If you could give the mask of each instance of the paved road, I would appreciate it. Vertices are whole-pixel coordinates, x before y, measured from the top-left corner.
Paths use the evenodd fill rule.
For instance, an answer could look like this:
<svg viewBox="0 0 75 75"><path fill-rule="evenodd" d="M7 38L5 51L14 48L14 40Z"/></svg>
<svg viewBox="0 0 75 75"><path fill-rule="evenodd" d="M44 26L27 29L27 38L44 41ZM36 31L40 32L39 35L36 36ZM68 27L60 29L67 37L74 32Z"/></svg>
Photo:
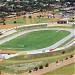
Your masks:
<svg viewBox="0 0 75 75"><path fill-rule="evenodd" d="M37 29L24 31L18 33L12 36L10 36L1 40L0 39L0 44L2 44L15 38L24 34L35 31L44 30L58 30L58 31L62 30L66 30L71 32L71 34L62 39L56 43L52 45L49 47L44 48L40 49L38 49L39 51L42 50L53 49L57 47L72 37L75 36L75 29L67 28L44 28L42 29ZM34 53L36 50L33 50ZM32 51L31 50L31 52L32 52Z"/></svg>

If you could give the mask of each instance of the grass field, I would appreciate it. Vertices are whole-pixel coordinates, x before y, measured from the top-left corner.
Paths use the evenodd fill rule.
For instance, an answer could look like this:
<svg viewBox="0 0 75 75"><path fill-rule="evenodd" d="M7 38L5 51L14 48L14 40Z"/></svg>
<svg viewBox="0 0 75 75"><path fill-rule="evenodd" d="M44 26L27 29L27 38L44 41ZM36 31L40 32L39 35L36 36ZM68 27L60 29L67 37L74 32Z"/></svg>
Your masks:
<svg viewBox="0 0 75 75"><path fill-rule="evenodd" d="M35 22L38 23L47 22L52 19L49 18L35 18Z"/></svg>
<svg viewBox="0 0 75 75"><path fill-rule="evenodd" d="M26 24L26 18L16 18L18 19L14 19L6 21L6 24L14 24L14 21L16 21L15 25L16 24Z"/></svg>
<svg viewBox="0 0 75 75"><path fill-rule="evenodd" d="M35 60L36 59L37 60L43 58L48 58L49 56L49 58L57 56L64 55L62 54L63 50L59 50L61 51L47 52L49 53L36 54L25 55L21 55L10 58L9 60ZM74 43L74 45L66 49L64 49L65 53L65 56L68 52L69 53L73 52L73 55L75 53L74 50L75 46L74 48L75 44ZM50 61L52 61L51 59Z"/></svg>
<svg viewBox="0 0 75 75"><path fill-rule="evenodd" d="M41 31L37 31L26 34L14 39L10 41L0 45L0 48L3 49L10 49L8 48L13 49L15 49L18 50L16 49L21 50L30 50L44 48L49 46L55 43L60 40L66 36L70 34L70 32L63 30L59 31L55 30L39 30Z"/></svg>
<svg viewBox="0 0 75 75"><path fill-rule="evenodd" d="M14 24L14 21L16 21L15 25L16 24L26 24L27 22L26 23L26 18L20 17L22 18L19 18L11 20L5 21L6 24ZM52 19L48 18L36 18L34 19L35 23L38 23L47 22ZM30 23L32 23L32 19L33 18L29 19Z"/></svg>
<svg viewBox="0 0 75 75"><path fill-rule="evenodd" d="M75 74L74 68L75 70L74 66L75 68L75 63L68 65L55 70L51 72L49 72L45 74L42 75L71 75Z"/></svg>
<svg viewBox="0 0 75 75"><path fill-rule="evenodd" d="M66 59L64 58L71 56L69 55L74 55L75 54L74 49L75 44L74 46L73 44L73 46L66 49L65 50L65 54L62 54L62 51L64 50L52 52L39 54L29 55L24 55L13 57L9 59L4 62L0 62L0 68L2 72L15 73L16 73L15 70L17 70L18 68L21 69L22 67L24 70L19 71L21 72L17 72L17 74L20 74L28 71L33 69L35 65L32 67L29 65L29 63L33 63L34 65L34 62L37 62L41 64L37 64L37 67L42 64L44 67L46 63L50 63L49 64L54 62L58 60L61 61L62 59ZM18 65L24 65L24 66L27 65L27 63L29 66L26 70L25 67L23 68L23 66L21 67ZM15 64L15 68L14 66ZM28 66L26 66L26 67L27 67ZM11 69L11 67L12 67L12 68Z"/></svg>

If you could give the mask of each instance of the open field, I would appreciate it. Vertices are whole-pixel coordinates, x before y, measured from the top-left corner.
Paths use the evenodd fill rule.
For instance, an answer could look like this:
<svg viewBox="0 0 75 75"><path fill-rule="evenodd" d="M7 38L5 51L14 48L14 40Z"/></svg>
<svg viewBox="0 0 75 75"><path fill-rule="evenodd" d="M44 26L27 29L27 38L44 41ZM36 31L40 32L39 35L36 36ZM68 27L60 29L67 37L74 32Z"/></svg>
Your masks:
<svg viewBox="0 0 75 75"><path fill-rule="evenodd" d="M56 30L41 30L39 31L31 32L16 38L5 43L0 45L1 50L2 49L6 49L4 48L8 49L6 48L10 49L8 48L12 49L25 50L31 50L43 48L47 47L51 45L52 45L65 37L71 33L69 31L61 30L60 31Z"/></svg>
<svg viewBox="0 0 75 75"><path fill-rule="evenodd" d="M5 21L6 24L27 24L26 19L26 18L21 17L19 18L13 19ZM35 23L38 23L47 22L52 19L48 18L35 18L34 21L35 19ZM32 18L28 19L30 22L31 24L32 22ZM13 22L16 21L16 23Z"/></svg>
<svg viewBox="0 0 75 75"><path fill-rule="evenodd" d="M75 74L75 70L74 72L75 67L75 63L68 65L60 68L47 73L43 74L44 75L71 75Z"/></svg>
<svg viewBox="0 0 75 75"><path fill-rule="evenodd" d="M73 52L74 55L74 51L75 47L74 48L75 44L74 45L66 49L58 51L51 52L39 54L35 54L27 55L21 55L10 58L9 60L18 60L16 61L21 60L39 60L37 59L43 60L40 58L49 58L61 55L63 55L62 52L65 51L65 54ZM51 59L50 61L52 61Z"/></svg>
<svg viewBox="0 0 75 75"><path fill-rule="evenodd" d="M8 24L26 24L26 18L24 18L20 17L20 18L8 20L4 23ZM16 23L13 22L16 21Z"/></svg>
<svg viewBox="0 0 75 75"><path fill-rule="evenodd" d="M34 55L20 55L20 56L13 57L9 59L4 61L4 62L0 62L0 65L2 65L2 67L0 67L2 69L2 72L8 72L8 73L17 73L17 74L20 74L24 72L26 72L33 69L36 66L39 67L42 64L42 65L45 65L46 63L49 63L50 64L50 63L56 62L57 60L60 60L61 61L63 59L70 56L70 55L74 55L75 54L75 52L74 52L74 45L66 49L65 49L65 54L62 54L63 50L60 51L50 52L49 53L43 53L43 54L34 54ZM21 70L20 72L15 72L15 70L18 70L18 69ZM37 65L35 64L36 61ZM26 65L27 65L27 68ZM21 68L24 67L24 68ZM29 65L29 64L31 64ZM22 66L22 65L24 65ZM10 68L12 68L10 69ZM21 66L20 65L21 65ZM29 66L28 66L29 65ZM31 66L30 65L31 65ZM21 69L22 69L22 70Z"/></svg>

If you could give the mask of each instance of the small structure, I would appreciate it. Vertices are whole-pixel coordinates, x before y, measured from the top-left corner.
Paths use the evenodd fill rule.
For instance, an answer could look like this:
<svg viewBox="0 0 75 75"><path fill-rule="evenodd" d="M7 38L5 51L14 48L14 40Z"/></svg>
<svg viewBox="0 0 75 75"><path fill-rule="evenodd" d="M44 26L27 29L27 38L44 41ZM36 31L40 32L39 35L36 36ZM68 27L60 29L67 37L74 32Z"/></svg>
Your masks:
<svg viewBox="0 0 75 75"><path fill-rule="evenodd" d="M56 22L59 24L68 24L68 22L69 18L65 18L61 19L58 21Z"/></svg>
<svg viewBox="0 0 75 75"><path fill-rule="evenodd" d="M7 59L11 57L17 56L16 52L12 51L5 51L1 50L0 53L0 59Z"/></svg>

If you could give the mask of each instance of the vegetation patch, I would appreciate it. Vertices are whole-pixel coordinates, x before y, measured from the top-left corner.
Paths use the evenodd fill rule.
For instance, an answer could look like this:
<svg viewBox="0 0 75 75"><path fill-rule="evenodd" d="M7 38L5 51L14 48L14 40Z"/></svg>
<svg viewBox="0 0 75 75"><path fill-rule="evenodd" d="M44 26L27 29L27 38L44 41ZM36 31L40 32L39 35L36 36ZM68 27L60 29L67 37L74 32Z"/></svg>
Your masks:
<svg viewBox="0 0 75 75"><path fill-rule="evenodd" d="M70 64L66 66L60 68L47 73L43 74L44 75L71 75L75 73L74 70L75 63L71 64Z"/></svg>
<svg viewBox="0 0 75 75"><path fill-rule="evenodd" d="M67 49L65 49L65 53L63 55L63 52L64 50L53 52L45 53L41 54L29 55L23 56L25 55L21 56L23 55L19 56L13 57L9 59L4 62L0 62L1 67L0 68L2 72L14 73L19 74L33 70L36 66L37 68L36 69L40 67L41 65L45 67L49 66L47 65L49 64L58 61L56 60L62 61L60 60L64 59L68 57L72 57L70 56L75 54L74 50L74 46L71 47ZM23 68L21 71L22 66Z"/></svg>
<svg viewBox="0 0 75 75"><path fill-rule="evenodd" d="M74 55L74 47L75 45L72 46L66 49L58 51L51 52L38 54L25 55L21 55L13 57L7 60L34 60L32 59L36 60L35 59L37 60L42 58L46 58L50 57L48 58L61 55L65 55L65 54L73 52ZM63 54L63 52L64 52L64 53Z"/></svg>
<svg viewBox="0 0 75 75"><path fill-rule="evenodd" d="M20 51L18 50L23 50L27 51L28 50L32 50L44 48L52 45L62 39L70 34L70 32L63 30L60 31L56 30L41 30L39 31L31 32L16 38L5 43L0 45L0 49L12 49L16 50Z"/></svg>

